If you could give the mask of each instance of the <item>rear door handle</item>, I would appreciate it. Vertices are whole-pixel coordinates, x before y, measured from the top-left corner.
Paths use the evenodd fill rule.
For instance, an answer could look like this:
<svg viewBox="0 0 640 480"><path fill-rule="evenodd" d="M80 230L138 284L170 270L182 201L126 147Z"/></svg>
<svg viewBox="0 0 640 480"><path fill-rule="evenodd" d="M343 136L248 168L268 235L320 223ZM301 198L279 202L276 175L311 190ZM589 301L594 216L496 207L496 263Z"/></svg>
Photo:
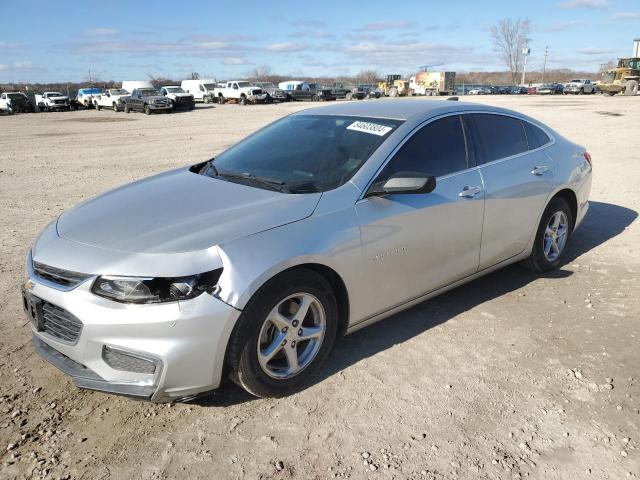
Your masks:
<svg viewBox="0 0 640 480"><path fill-rule="evenodd" d="M540 176L549 171L549 167L546 165L538 165L540 166L535 166L533 170L532 169L531 174L538 176Z"/></svg>
<svg viewBox="0 0 640 480"><path fill-rule="evenodd" d="M477 186L465 186L461 192L459 192L459 197L466 198L472 198L482 191L481 187Z"/></svg>

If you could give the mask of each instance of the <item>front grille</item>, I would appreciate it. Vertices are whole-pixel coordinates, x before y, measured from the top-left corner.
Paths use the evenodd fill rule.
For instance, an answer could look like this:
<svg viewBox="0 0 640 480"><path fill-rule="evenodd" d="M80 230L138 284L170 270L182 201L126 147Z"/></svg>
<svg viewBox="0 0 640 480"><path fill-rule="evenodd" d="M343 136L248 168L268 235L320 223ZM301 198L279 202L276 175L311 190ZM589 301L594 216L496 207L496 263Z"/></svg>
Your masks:
<svg viewBox="0 0 640 480"><path fill-rule="evenodd" d="M58 105L65 104L66 101L64 100L54 100L54 103Z"/></svg>
<svg viewBox="0 0 640 480"><path fill-rule="evenodd" d="M81 321L67 311L50 303L43 301L42 305L43 319L42 331L47 333L56 338L68 343L75 343L80 335L83 325Z"/></svg>
<svg viewBox="0 0 640 480"><path fill-rule="evenodd" d="M92 276L87 274L80 273L49 266L38 262L33 262L33 269L35 275L43 279L65 287L72 287L81 283Z"/></svg>

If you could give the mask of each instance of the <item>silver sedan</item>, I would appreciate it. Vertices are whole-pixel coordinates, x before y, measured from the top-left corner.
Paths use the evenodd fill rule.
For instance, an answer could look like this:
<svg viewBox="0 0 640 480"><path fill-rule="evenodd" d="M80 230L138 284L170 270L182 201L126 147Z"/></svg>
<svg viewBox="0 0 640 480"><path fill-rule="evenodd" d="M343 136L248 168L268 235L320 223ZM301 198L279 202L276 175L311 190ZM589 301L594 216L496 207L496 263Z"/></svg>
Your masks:
<svg viewBox="0 0 640 480"><path fill-rule="evenodd" d="M282 396L301 388L328 356L337 336L347 334L515 261L541 273L561 265L569 240L587 212L591 180L591 158L585 150L534 119L513 111L460 102L407 100L339 104L305 110L270 124L211 160L132 183L83 203L63 214L43 230L29 253L22 302L32 325L34 345L40 355L67 374L77 386L157 401L186 399L217 388L226 375L255 396Z"/></svg>

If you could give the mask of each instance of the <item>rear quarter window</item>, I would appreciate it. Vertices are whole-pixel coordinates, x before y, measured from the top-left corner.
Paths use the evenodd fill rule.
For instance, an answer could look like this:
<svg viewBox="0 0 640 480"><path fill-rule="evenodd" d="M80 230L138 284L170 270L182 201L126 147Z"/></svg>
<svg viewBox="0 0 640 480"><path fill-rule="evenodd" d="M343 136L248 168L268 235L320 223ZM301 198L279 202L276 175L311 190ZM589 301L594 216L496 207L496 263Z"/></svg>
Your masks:
<svg viewBox="0 0 640 480"><path fill-rule="evenodd" d="M481 158L483 164L489 162L519 154L530 150L522 121L516 118L506 116L497 114L473 114L473 118L480 148L482 152Z"/></svg>
<svg viewBox="0 0 640 480"><path fill-rule="evenodd" d="M536 126L526 121L522 121L528 142L529 150L533 150L538 148L547 144L551 141L547 134L543 130Z"/></svg>

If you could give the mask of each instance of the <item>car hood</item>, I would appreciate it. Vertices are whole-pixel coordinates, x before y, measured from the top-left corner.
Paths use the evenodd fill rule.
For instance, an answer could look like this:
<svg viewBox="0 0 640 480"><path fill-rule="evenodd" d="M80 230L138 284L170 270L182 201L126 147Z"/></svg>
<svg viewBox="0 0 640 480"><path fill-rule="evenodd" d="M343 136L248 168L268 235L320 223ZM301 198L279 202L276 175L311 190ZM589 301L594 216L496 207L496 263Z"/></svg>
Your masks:
<svg viewBox="0 0 640 480"><path fill-rule="evenodd" d="M135 253L171 253L203 250L239 238L300 220L311 215L321 197L321 193L305 194L287 194L243 185L200 175L183 168L145 179L113 190L81 204L61 215L56 226L58 235L62 238L83 244L111 250Z"/></svg>

